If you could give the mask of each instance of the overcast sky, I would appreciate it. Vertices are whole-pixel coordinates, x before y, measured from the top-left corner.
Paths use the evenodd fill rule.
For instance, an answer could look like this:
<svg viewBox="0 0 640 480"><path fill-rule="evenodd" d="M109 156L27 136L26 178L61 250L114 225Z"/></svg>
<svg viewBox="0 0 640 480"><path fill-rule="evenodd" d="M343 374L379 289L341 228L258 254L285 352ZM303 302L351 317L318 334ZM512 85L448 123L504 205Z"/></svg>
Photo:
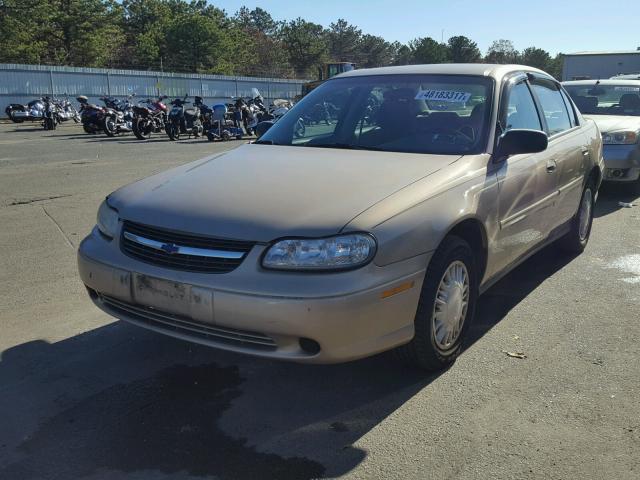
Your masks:
<svg viewBox="0 0 640 480"><path fill-rule="evenodd" d="M559 52L568 53L586 50L634 50L640 46L639 22L640 18L640 5L637 1L553 0L512 1L496 0L455 0L427 1L405 0L398 2L378 0L280 0L258 1L226 0L210 2L232 14L244 5L252 9L258 6L269 11L276 20L289 20L300 16L307 20L327 26L338 18L343 18L361 28L363 32L381 36L390 41L397 40L404 43L416 37L430 36L438 40L457 35L466 35L476 42L484 54L492 41L501 38L512 40L518 50L531 46L542 48L554 54Z"/></svg>

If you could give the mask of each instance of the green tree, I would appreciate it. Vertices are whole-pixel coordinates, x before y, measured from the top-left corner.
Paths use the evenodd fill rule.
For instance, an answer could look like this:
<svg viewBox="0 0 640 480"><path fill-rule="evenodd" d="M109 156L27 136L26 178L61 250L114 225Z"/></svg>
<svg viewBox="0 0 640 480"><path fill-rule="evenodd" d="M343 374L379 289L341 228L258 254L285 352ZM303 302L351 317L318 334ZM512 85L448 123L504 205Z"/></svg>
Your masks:
<svg viewBox="0 0 640 480"><path fill-rule="evenodd" d="M357 52L354 58L359 67L368 68L390 65L394 60L394 55L396 51L391 44L381 37L367 34L362 36L361 40L357 47Z"/></svg>
<svg viewBox="0 0 640 480"><path fill-rule="evenodd" d="M331 61L352 61L356 55L362 38L362 31L355 26L350 24L345 19L340 19L330 25L326 33Z"/></svg>
<svg viewBox="0 0 640 480"><path fill-rule="evenodd" d="M266 10L258 7L250 11L247 7L241 7L241 9L235 14L234 19L239 25L242 28L247 31L259 32L265 35L275 35L279 29L279 25Z"/></svg>
<svg viewBox="0 0 640 480"><path fill-rule="evenodd" d="M534 47L530 47L523 50L520 59L520 63L529 66L543 70L547 71L551 65L552 59L548 52L542 49Z"/></svg>
<svg viewBox="0 0 640 480"><path fill-rule="evenodd" d="M392 54L392 58L391 65L407 65L412 63L413 56L413 52L409 46L396 41L391 44L390 46Z"/></svg>
<svg viewBox="0 0 640 480"><path fill-rule="evenodd" d="M476 43L465 36L456 36L449 38L448 45L450 60L454 63L479 63L482 59L482 55Z"/></svg>
<svg viewBox="0 0 640 480"><path fill-rule="evenodd" d="M45 36L41 34L43 27L47 24L50 13L47 0L0 0L0 62L9 63L45 63L48 45Z"/></svg>
<svg viewBox="0 0 640 480"><path fill-rule="evenodd" d="M519 55L513 44L510 40L501 39L493 42L489 48L485 60L487 63L504 64L510 64L517 63L519 59Z"/></svg>
<svg viewBox="0 0 640 480"><path fill-rule="evenodd" d="M298 76L316 77L314 67L320 66L328 57L328 48L322 26L314 23L305 21L300 17L285 24L281 30L280 36L288 55L290 63Z"/></svg>
<svg viewBox="0 0 640 480"><path fill-rule="evenodd" d="M412 63L417 64L433 64L444 63L449 60L449 53L446 44L440 43L430 37L419 38L410 42L409 46L412 51Z"/></svg>

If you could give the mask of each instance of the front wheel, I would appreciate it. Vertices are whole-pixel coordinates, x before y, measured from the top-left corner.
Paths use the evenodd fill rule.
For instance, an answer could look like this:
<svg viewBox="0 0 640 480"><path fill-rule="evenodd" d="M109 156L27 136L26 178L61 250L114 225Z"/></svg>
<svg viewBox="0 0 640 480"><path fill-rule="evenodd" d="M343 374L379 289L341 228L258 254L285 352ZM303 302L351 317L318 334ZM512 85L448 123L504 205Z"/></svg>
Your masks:
<svg viewBox="0 0 640 480"><path fill-rule="evenodd" d="M473 251L467 242L456 236L450 236L445 238L434 254L426 273L414 322L415 331L414 338L407 344L396 349L397 356L406 363L430 371L441 370L453 363L461 351L465 334L473 318L478 294L478 274Z"/></svg>
<svg viewBox="0 0 640 480"><path fill-rule="evenodd" d="M570 231L565 236L560 239L560 245L565 251L578 254L583 252L588 242L590 235L593 221L595 198L595 187L592 181L589 181L585 187L582 194L578 211L571 221Z"/></svg>
<svg viewBox="0 0 640 480"><path fill-rule="evenodd" d="M117 130L115 118L111 116L105 118L103 128L105 134L110 137L114 137L116 133L116 128Z"/></svg>

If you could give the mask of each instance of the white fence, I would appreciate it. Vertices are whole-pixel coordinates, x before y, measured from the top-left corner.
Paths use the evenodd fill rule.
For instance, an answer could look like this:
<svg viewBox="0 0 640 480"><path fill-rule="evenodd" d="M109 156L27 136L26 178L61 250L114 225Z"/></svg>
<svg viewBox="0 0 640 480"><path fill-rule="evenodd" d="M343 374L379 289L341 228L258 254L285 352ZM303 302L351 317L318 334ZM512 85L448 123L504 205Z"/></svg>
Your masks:
<svg viewBox="0 0 640 480"><path fill-rule="evenodd" d="M126 97L134 92L139 99L163 95L174 98L186 95L203 97L206 104L229 102L232 97L250 97L252 88L257 88L267 101L279 98L292 99L301 92L305 80L194 74L87 68L10 64L0 64L0 115L4 116L5 107L11 103L25 104L36 98L47 95L76 97L80 95L86 95L92 103L99 103L99 97L103 96Z"/></svg>

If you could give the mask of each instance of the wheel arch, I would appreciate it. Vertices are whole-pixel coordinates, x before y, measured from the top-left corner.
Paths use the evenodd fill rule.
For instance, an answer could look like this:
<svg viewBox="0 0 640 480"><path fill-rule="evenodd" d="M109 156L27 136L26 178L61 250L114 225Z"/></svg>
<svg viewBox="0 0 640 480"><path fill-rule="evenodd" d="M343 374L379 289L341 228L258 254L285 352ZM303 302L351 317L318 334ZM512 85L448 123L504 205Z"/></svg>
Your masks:
<svg viewBox="0 0 640 480"><path fill-rule="evenodd" d="M441 242L448 236L456 236L466 241L472 248L478 259L478 281L481 282L486 271L488 256L488 243L486 230L483 224L478 218L469 216L458 220L447 232L444 236Z"/></svg>

